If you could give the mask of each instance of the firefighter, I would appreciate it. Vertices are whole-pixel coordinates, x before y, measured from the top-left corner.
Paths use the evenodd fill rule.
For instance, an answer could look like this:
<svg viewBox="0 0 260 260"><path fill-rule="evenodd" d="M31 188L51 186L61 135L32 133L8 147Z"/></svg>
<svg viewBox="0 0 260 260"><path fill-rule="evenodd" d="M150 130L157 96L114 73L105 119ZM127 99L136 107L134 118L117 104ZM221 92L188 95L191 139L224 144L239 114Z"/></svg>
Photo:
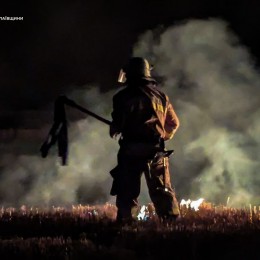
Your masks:
<svg viewBox="0 0 260 260"><path fill-rule="evenodd" d="M117 218L118 221L131 220L135 219L138 209L138 197L140 193L141 181L141 177L144 172L150 197L154 205L157 215L163 219L176 219L180 213L175 193L171 185L169 167L169 154L165 149L164 142L172 138L179 126L179 120L167 95L157 88L157 82L151 75L151 67L146 59L139 57L133 57L123 69L121 69L118 81L125 84L125 88L114 95L113 100L112 123L110 127L110 135L113 139L118 135L120 136L119 141L120 148L117 156L118 162L117 166L110 172L114 179L112 184L111 195L116 195L116 205L118 209Z"/></svg>

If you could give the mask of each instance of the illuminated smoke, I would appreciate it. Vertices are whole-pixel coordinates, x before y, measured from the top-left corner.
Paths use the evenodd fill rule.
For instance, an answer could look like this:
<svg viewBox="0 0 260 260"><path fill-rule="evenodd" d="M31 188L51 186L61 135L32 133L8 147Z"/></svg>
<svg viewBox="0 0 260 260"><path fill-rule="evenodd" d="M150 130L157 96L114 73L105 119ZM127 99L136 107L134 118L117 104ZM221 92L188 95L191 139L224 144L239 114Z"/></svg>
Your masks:
<svg viewBox="0 0 260 260"><path fill-rule="evenodd" d="M260 179L259 175L260 157L260 111L259 107L260 101L260 76L253 63L252 58L246 48L240 44L238 38L228 29L228 25L224 21L212 19L214 20L191 20L169 28L159 34L158 31L148 31L140 39L135 48L134 56L146 56L155 66L155 70L163 80L163 88L170 97L180 118L181 125L173 141L168 142L169 147L174 148L176 152L172 161L172 180L176 187L177 195L182 196L202 196L212 202L225 203L226 199L230 197L229 205L240 205L259 198Z"/></svg>
<svg viewBox="0 0 260 260"><path fill-rule="evenodd" d="M112 180L110 176L109 172L116 164L117 142L109 137L109 130L107 125L92 118L88 117L72 123L71 114L82 115L81 112L67 108L69 127L69 151L68 166L61 166L56 147L52 148L48 157L44 159L40 157L39 148L47 134L52 122L52 113L50 113L50 125L45 127L41 142L34 145L36 155L15 155L15 148L22 145L25 152L30 144L30 138L27 138L27 142L23 142L18 137L4 147L13 147L13 149L9 149L8 153L1 147L4 154L0 160L0 164L2 168L0 183L0 199L3 204L36 204L49 206L56 205L70 205L73 203L103 203L111 199L109 195ZM107 118L110 116L112 100L111 94L107 93L103 95L100 94L98 88L94 87L86 91L79 91L75 90L67 95L75 100L89 109Z"/></svg>
<svg viewBox="0 0 260 260"><path fill-rule="evenodd" d="M134 55L144 56L156 66L154 70L163 80L163 88L169 96L180 118L181 125L174 139L168 142L167 146L176 150L171 162L172 181L176 189L177 197L203 197L208 201L225 203L229 196L229 206L252 202L252 198L259 198L260 177L259 172L260 115L259 104L259 89L260 77L253 65L252 59L246 48L240 45L238 39L229 31L226 23L219 20L191 20L162 30L148 31L141 37L134 49ZM8 143L0 143L0 203L5 204L29 204L60 205L76 203L102 203L111 199L109 192L112 180L108 172L116 165L117 142L108 136L108 126L89 117L70 123L69 132L70 149L68 166L62 167L56 155L56 150L52 149L50 156L45 159L40 158L39 149L52 123L52 114L50 114L50 124L40 130L40 138L36 140L32 139L38 131L31 131L32 138L22 139L19 135ZM66 93L69 97L96 113L109 119L112 107L112 96L116 90L101 94L98 88L94 86ZM69 109L68 118L81 112L73 112ZM148 196L143 191L141 198ZM27 152L29 146L31 153Z"/></svg>

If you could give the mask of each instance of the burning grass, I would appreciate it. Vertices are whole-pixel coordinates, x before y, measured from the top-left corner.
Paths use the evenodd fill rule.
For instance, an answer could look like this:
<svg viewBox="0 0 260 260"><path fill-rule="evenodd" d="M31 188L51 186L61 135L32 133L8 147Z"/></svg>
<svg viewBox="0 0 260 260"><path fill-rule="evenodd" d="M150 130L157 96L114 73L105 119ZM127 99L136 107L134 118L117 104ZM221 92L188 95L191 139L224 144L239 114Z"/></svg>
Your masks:
<svg viewBox="0 0 260 260"><path fill-rule="evenodd" d="M40 208L23 206L19 209L2 207L0 211L0 253L1 259L20 258L33 259L37 258L44 259L48 258L69 259L82 259L86 257L93 259L100 259L106 257L133 259L153 259L174 257L176 259L233 259L256 259L255 254L258 249L260 230L260 212L258 207L249 207L241 209L219 206L214 206L209 203L204 202L199 206L197 211L186 204L180 207L182 217L174 222L161 222L157 217L151 204L141 207L139 217L140 221L130 224L119 225L115 221L116 207L110 204L90 206L77 205L67 208L62 207Z"/></svg>

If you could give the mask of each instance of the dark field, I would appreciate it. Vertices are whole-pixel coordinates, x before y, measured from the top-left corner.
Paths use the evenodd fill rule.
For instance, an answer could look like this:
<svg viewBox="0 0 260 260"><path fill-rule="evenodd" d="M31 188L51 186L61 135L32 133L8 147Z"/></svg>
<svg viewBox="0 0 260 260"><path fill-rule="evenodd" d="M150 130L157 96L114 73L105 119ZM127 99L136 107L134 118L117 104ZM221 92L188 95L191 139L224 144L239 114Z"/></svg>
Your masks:
<svg viewBox="0 0 260 260"><path fill-rule="evenodd" d="M182 217L174 222L168 223L159 221L153 210L152 204L148 206L144 212L146 220L137 221L136 223L120 225L114 221L116 213L116 207L109 204L98 206L73 206L67 209L53 207L49 209L35 208L27 208L23 205L20 209L8 208L1 208L0 213L0 259L101 259L105 258L110 259L260 259L260 213L257 207L239 209L229 208L222 206L214 207L204 202L198 211L181 207Z"/></svg>

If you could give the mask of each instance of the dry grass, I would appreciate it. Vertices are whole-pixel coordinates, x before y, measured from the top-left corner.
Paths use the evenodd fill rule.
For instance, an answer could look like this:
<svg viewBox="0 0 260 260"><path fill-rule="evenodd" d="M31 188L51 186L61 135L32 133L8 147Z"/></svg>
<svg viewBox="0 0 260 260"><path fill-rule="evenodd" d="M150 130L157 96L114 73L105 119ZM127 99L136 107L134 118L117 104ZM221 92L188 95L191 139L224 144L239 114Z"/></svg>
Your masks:
<svg viewBox="0 0 260 260"><path fill-rule="evenodd" d="M257 207L251 207L240 209L218 206L213 206L209 203L203 203L198 212L186 207L181 208L182 217L176 221L168 223L159 221L152 205L148 205L145 212L146 221L138 221L134 223L121 225L115 222L116 207L110 204L90 206L77 205L67 208L62 207L42 208L23 206L19 209L11 208L1 208L0 213L0 253L1 259L21 258L30 259L44 259L48 258L69 259L82 259L88 257L92 259L101 259L105 257L137 259L153 259L174 257L176 259L233 259L257 259L254 254L258 249L258 240L260 233L260 215Z"/></svg>

